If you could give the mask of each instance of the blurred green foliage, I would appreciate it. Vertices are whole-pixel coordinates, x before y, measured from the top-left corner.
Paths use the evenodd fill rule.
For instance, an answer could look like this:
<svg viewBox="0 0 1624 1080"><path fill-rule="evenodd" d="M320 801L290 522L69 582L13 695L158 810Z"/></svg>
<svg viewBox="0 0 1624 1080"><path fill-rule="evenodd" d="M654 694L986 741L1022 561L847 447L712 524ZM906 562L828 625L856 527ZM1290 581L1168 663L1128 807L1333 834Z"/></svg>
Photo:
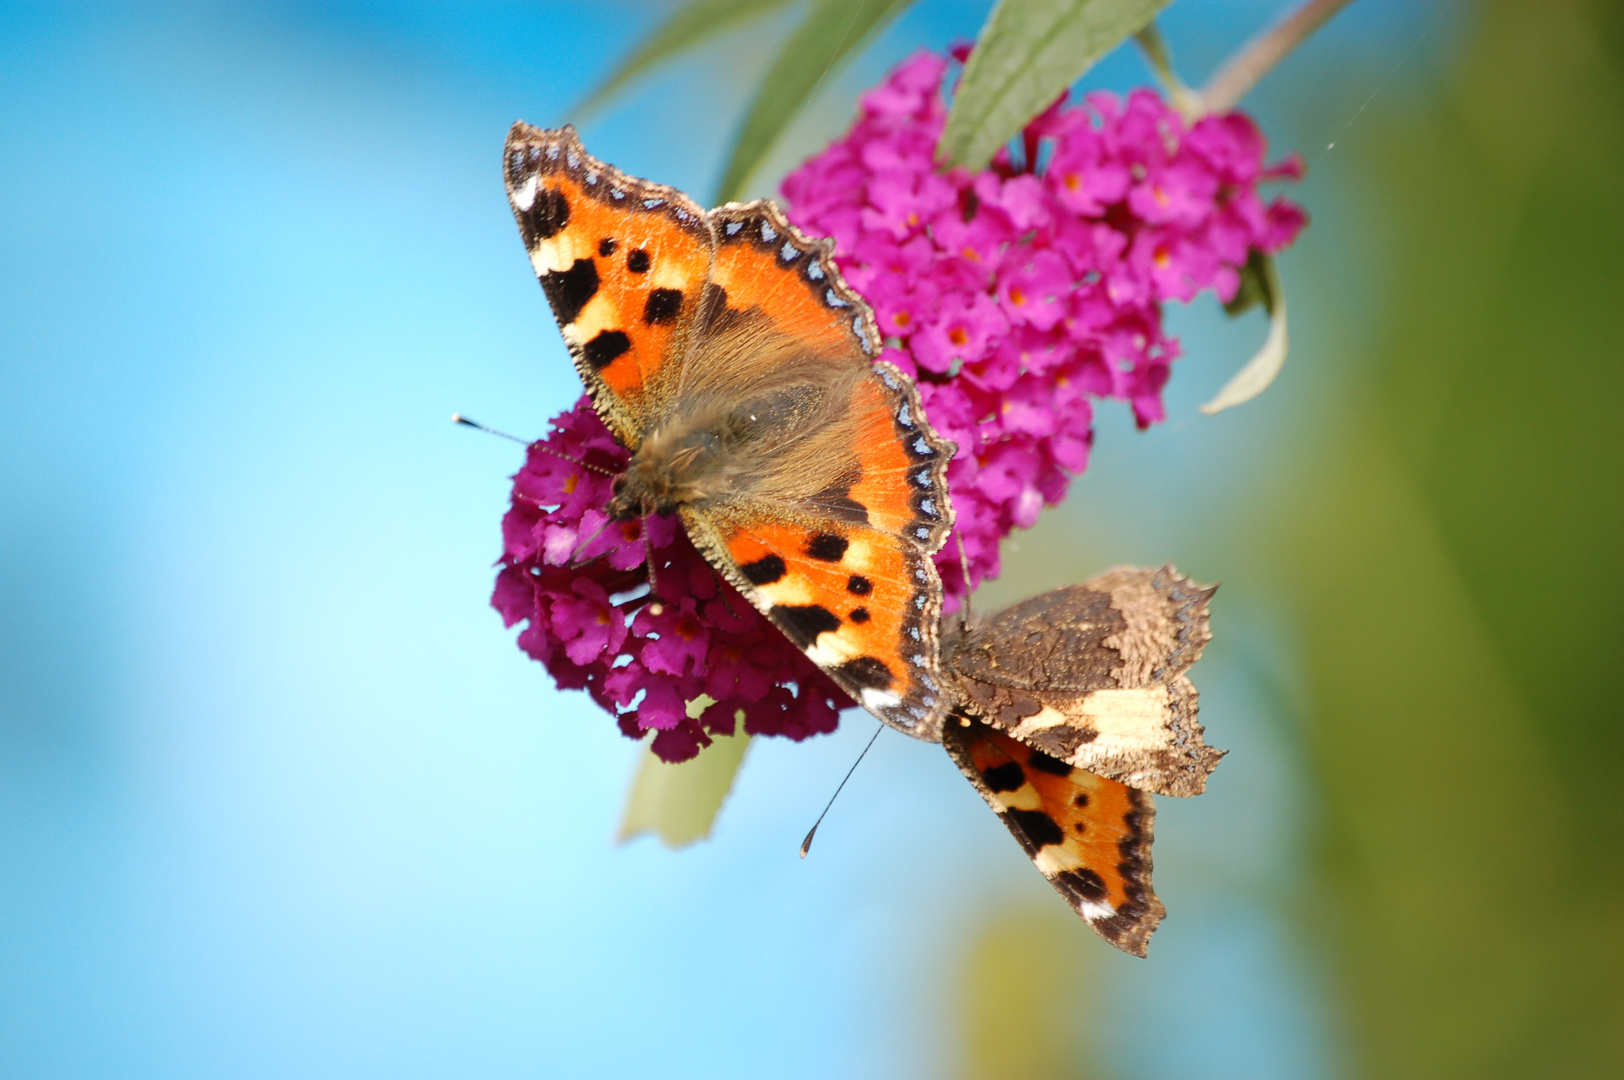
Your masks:
<svg viewBox="0 0 1624 1080"><path fill-rule="evenodd" d="M1624 643L1624 259L1624 43L1618 6L1563 0L1498 0L1480 6L1441 91L1404 112L1376 110L1360 140L1377 149L1362 188L1389 239L1372 339L1355 396L1250 545L1283 604L1295 611L1311 701L1304 722L1323 818L1317 869L1331 904L1311 915L1309 931L1329 942L1355 1074L1372 1077L1624 1076L1624 713L1615 683Z"/></svg>
<svg viewBox="0 0 1624 1080"><path fill-rule="evenodd" d="M639 763L627 795L617 839L623 843L644 834L656 836L667 848L682 848L709 837L716 818L729 793L752 739L742 732L732 737L719 736L705 752L688 761L674 764L661 761L646 744L639 756ZM703 710L690 707L690 716Z"/></svg>
<svg viewBox="0 0 1624 1080"><path fill-rule="evenodd" d="M793 0L690 0L676 8L646 37L638 43L571 113L576 119L599 108L633 81L653 68L680 55L719 34L788 6Z"/></svg>
<svg viewBox="0 0 1624 1080"><path fill-rule="evenodd" d="M730 153L718 191L717 202L741 199L747 182L778 139L827 78L833 74L906 7L912 0L813 0L805 18L780 47L749 106Z"/></svg>
<svg viewBox="0 0 1624 1080"><path fill-rule="evenodd" d="M1062 905L1046 903L1036 907L1016 903L999 909L976 929L965 952L956 983L959 995L952 1007L951 1028L957 1038L957 1071L964 1080L1087 1080L1088 1074L1077 1071L1090 1043L1093 994L1091 952L1098 943L1080 929L1076 917Z"/></svg>
<svg viewBox="0 0 1624 1080"><path fill-rule="evenodd" d="M1361 326L1347 386L1234 514L1227 534L1187 552L1143 552L1136 562L1173 556L1195 573L1216 567L1239 594L1267 594L1294 634L1306 699L1299 715L1314 806L1311 902L1294 909L1311 959L1323 963L1348 1074L1366 1077L1624 1077L1624 709L1614 684L1624 648L1624 28L1624 4L1599 0L1485 0L1471 8L1462 39L1435 86L1378 100L1358 121L1358 189L1381 260L1346 271L1376 284L1343 320ZM968 1077L1071 1075L1090 1055L1086 991L1094 942L1056 905L1053 913L1001 908L973 933L952 1006L958 1069ZM1013 565L1009 597L1099 570L1098 554L1067 538L1066 556L1042 560L1042 582L1027 582ZM1055 544L1043 527L1022 542L1032 552Z"/></svg>
<svg viewBox="0 0 1624 1080"><path fill-rule="evenodd" d="M1373 1078L1624 1077L1624 713L1616 683L1624 646L1624 87L1624 5L1593 0L1488 0L1470 10L1461 39L1433 85L1386 95L1358 118L1357 154L1341 149L1381 258L1341 272L1375 284L1335 298L1323 288L1303 303L1348 303L1335 321L1358 326L1345 383L1233 512L1226 533L1174 554L1193 571L1220 567L1231 597L1266 595L1293 632L1305 698L1298 713L1313 808L1309 901L1290 908L1308 964L1320 964L1346 1075ZM1075 536L1044 573L1098 568ZM1062 551L1043 526L1021 548ZM973 1030L963 1038L964 1061L981 1060Z"/></svg>

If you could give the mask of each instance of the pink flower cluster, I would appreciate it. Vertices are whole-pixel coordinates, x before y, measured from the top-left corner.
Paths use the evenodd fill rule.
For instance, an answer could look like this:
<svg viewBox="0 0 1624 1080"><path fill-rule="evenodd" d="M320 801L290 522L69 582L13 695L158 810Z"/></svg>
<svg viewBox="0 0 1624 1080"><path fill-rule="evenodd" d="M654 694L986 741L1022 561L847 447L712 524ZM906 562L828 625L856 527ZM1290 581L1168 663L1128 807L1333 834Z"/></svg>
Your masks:
<svg viewBox="0 0 1624 1080"><path fill-rule="evenodd" d="M517 640L524 651L547 667L560 689L582 689L617 718L624 735L640 739L653 730L652 750L667 762L690 759L717 734L733 735L739 718L749 734L784 735L797 740L835 730L839 709L851 705L847 696L711 568L674 517L612 523L602 509L610 499L612 476L624 470L628 456L583 396L573 408L553 420L551 434L530 446L525 464L514 478L511 506L503 520L504 552L492 602L508 626L527 621ZM651 603L649 565L652 561L660 601ZM692 717L688 706L704 695L713 701Z"/></svg>
<svg viewBox="0 0 1624 1080"><path fill-rule="evenodd" d="M1162 303L1210 289L1227 302L1251 251L1278 252L1306 222L1301 209L1282 199L1264 203L1257 184L1301 175L1299 162L1265 168L1263 138L1241 113L1208 117L1188 126L1155 93L1095 94L1073 109L1058 102L1025 128L1019 162L1003 152L985 172L937 171L932 158L947 113L941 94L950 61L921 53L864 96L853 130L784 181L792 219L809 235L835 237L841 272L872 305L888 344L882 355L917 378L929 420L959 447L948 473L970 584L998 575L1001 539L1064 497L1071 477L1085 470L1092 441L1092 398L1127 400L1141 428L1164 418L1160 394L1180 345L1162 330ZM673 518L611 523L603 509L628 456L582 397L528 453L503 523L504 553L492 603L509 626L526 621L518 643L565 688L585 688L634 739L653 731L652 749L667 762L691 758L718 733L777 734L797 739L833 730L849 698L706 564ZM967 587L958 544L951 540L938 556L952 611ZM649 596L651 562L659 601Z"/></svg>
<svg viewBox="0 0 1624 1080"><path fill-rule="evenodd" d="M1265 204L1258 183L1301 176L1300 159L1265 167L1263 137L1243 113L1208 116L1189 126L1153 91L1137 90L1125 100L1100 92L1069 109L1061 98L1022 132L1020 161L1002 150L987 171L937 171L934 152L948 112L942 93L950 61L925 52L907 61L861 100L859 118L849 133L789 176L782 186L790 218L809 235L833 236L842 275L871 304L888 345L883 356L918 379L926 412L937 431L959 445L948 476L972 584L999 574L999 541L1064 498L1071 478L1085 470L1092 441L1092 398L1128 401L1141 428L1165 418L1161 392L1180 344L1164 332L1161 305L1212 289L1224 302L1234 297L1251 250L1275 253L1290 243L1307 220L1301 208L1281 198ZM951 594L965 591L959 545L951 540L936 558Z"/></svg>

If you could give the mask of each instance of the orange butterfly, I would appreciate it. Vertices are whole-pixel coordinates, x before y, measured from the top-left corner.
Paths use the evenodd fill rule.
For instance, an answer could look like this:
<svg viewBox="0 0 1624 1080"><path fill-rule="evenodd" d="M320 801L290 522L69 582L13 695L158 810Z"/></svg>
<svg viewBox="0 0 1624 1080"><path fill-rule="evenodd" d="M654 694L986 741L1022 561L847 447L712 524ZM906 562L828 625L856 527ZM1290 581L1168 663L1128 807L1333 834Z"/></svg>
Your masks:
<svg viewBox="0 0 1624 1080"><path fill-rule="evenodd" d="M519 122L509 132L503 161L507 193L531 261L598 414L632 456L606 510L616 519L675 512L710 563L853 698L891 727L935 740L950 704L940 667L938 629L943 590L932 559L954 524L944 472L954 448L930 428L911 379L875 356L881 343L868 306L845 285L830 255L832 242L806 239L767 199L705 211L680 191L629 176L585 153L572 127L544 131Z"/></svg>
<svg viewBox="0 0 1624 1080"><path fill-rule="evenodd" d="M947 751L1051 884L1097 933L1125 952L1141 956L1165 911L1151 885L1152 791L1171 795L1199 795L1224 752L1203 745L1196 690L1184 673L1210 638L1206 602L1213 592L1165 567L1158 571L1123 569L1016 604L985 621L945 635L944 662L958 702L942 735Z"/></svg>

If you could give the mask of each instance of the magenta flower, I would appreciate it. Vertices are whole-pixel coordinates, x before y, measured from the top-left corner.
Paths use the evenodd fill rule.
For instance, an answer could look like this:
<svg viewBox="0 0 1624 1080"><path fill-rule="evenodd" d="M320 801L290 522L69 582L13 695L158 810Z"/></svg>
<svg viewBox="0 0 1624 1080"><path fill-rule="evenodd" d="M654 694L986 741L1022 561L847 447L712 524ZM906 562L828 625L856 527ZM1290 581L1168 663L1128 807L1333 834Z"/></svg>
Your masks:
<svg viewBox="0 0 1624 1080"><path fill-rule="evenodd" d="M833 730L847 697L722 579L694 549L678 521L660 517L610 523L601 509L610 497L612 475L623 468L628 457L584 399L552 422L553 432L530 447L525 464L514 478L512 504L503 521L504 551L492 603L509 626L526 621L518 645L547 668L561 688L583 689L617 718L624 734L638 739L653 731L653 751L669 762L690 759L717 734L733 734L741 717L746 732L804 737ZM662 603L650 602L648 564L651 554ZM714 699L695 717L689 704Z"/></svg>
<svg viewBox="0 0 1624 1080"><path fill-rule="evenodd" d="M1151 90L1136 91L1124 101L1111 94L1091 94L1075 108L1060 101L1029 124L1020 138L1024 162L1003 151L984 172L937 171L933 154L948 111L942 94L949 58L921 52L863 97L853 129L783 182L790 216L805 232L836 237L841 272L873 305L888 346L884 356L920 379L923 402L937 430L960 446L949 474L971 584L999 573L999 543L1013 528L1030 526L1043 506L1057 504L1088 461L1095 398L1127 401L1141 428L1165 418L1161 395L1180 345L1163 331L1161 305L1210 290L1226 302L1234 296L1250 251L1276 252L1289 244L1307 220L1299 207L1280 199L1265 203L1257 184L1301 176L1300 160L1265 167L1263 138L1249 118L1237 113L1206 117L1189 126ZM953 609L966 581L958 544L951 540L937 556Z"/></svg>
<svg viewBox="0 0 1624 1080"><path fill-rule="evenodd" d="M881 356L917 378L932 425L959 448L949 470L960 544L950 541L937 556L952 611L969 587L1000 572L999 543L1016 527L1030 527L1088 465L1096 400L1126 401L1141 428L1164 418L1161 393L1181 346L1162 329L1162 304L1210 291L1228 301L1252 250L1274 253L1289 244L1307 221L1301 209L1281 198L1265 203L1256 185L1301 176L1300 160L1265 166L1263 138L1238 112L1186 124L1155 93L1093 94L1075 108L1058 101L1023 131L1024 162L1002 152L983 173L937 172L933 154L947 111L941 95L948 59L920 53L864 96L853 129L783 182L791 218L810 235L833 236L843 275L872 305L887 344ZM635 739L653 732L652 750L668 762L691 758L716 735L744 731L799 739L833 730L849 699L706 564L673 518L611 523L603 509L628 457L582 397L530 451L514 482L493 604L509 626L524 622L518 643L565 688L584 688ZM651 565L661 602L649 599Z"/></svg>

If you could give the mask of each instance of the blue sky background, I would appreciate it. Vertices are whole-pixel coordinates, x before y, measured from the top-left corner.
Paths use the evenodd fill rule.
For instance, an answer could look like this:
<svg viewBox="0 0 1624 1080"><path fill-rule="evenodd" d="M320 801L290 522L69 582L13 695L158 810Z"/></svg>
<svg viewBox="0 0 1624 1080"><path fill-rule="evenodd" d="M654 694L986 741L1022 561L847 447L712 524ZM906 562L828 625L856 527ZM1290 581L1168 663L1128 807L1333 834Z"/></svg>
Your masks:
<svg viewBox="0 0 1624 1080"><path fill-rule="evenodd" d="M951 1000L965 941L1000 904L1051 902L1046 887L938 749L882 736L802 863L797 842L872 727L861 717L808 744L758 741L711 841L681 853L612 839L637 750L582 696L555 692L487 605L514 447L449 425L453 409L531 435L580 391L502 199L498 148L514 118L553 124L659 14L656 4L517 2L510 4L0 5L0 866L0 1074L23 1076L935 1076L953 1068ZM1170 423L1140 436L1122 411L1102 417L1095 465L1068 504L1013 553L999 600L1064 583L1043 553L1062 546L1085 570L1168 559L1208 581L1224 575L1204 541L1235 491L1270 471L1339 386L1339 345L1381 239L1357 227L1359 194L1339 155L1358 154L1359 110L1372 94L1401 95L1432 77L1458 29L1438 6L1365 0L1280 71L1253 103L1276 148L1302 150L1315 167L1299 194L1317 220L1285 264L1293 297L1295 359L1280 387L1256 404L1209 421L1194 411L1262 339L1261 320L1223 321L1211 301L1172 315L1188 349L1169 389ZM1196 673L1211 741L1234 751L1200 802L1161 801L1156 882L1172 913L1144 963L1089 940L1101 1069L1122 1077L1336 1077L1342 1051L1311 943L1293 937L1281 912L1302 899L1294 864L1313 800L1294 779L1292 630L1263 597L1220 593L1218 642ZM770 22L729 36L646 80L582 128L589 147L632 172L708 194L743 99L774 47ZM915 47L973 37L985 4L923 0L821 95L774 160L781 170L844 126L854 93ZM1182 0L1163 21L1181 68L1197 79L1283 5L1262 0ZM1127 88L1146 76L1127 50L1091 74L1087 85Z"/></svg>

